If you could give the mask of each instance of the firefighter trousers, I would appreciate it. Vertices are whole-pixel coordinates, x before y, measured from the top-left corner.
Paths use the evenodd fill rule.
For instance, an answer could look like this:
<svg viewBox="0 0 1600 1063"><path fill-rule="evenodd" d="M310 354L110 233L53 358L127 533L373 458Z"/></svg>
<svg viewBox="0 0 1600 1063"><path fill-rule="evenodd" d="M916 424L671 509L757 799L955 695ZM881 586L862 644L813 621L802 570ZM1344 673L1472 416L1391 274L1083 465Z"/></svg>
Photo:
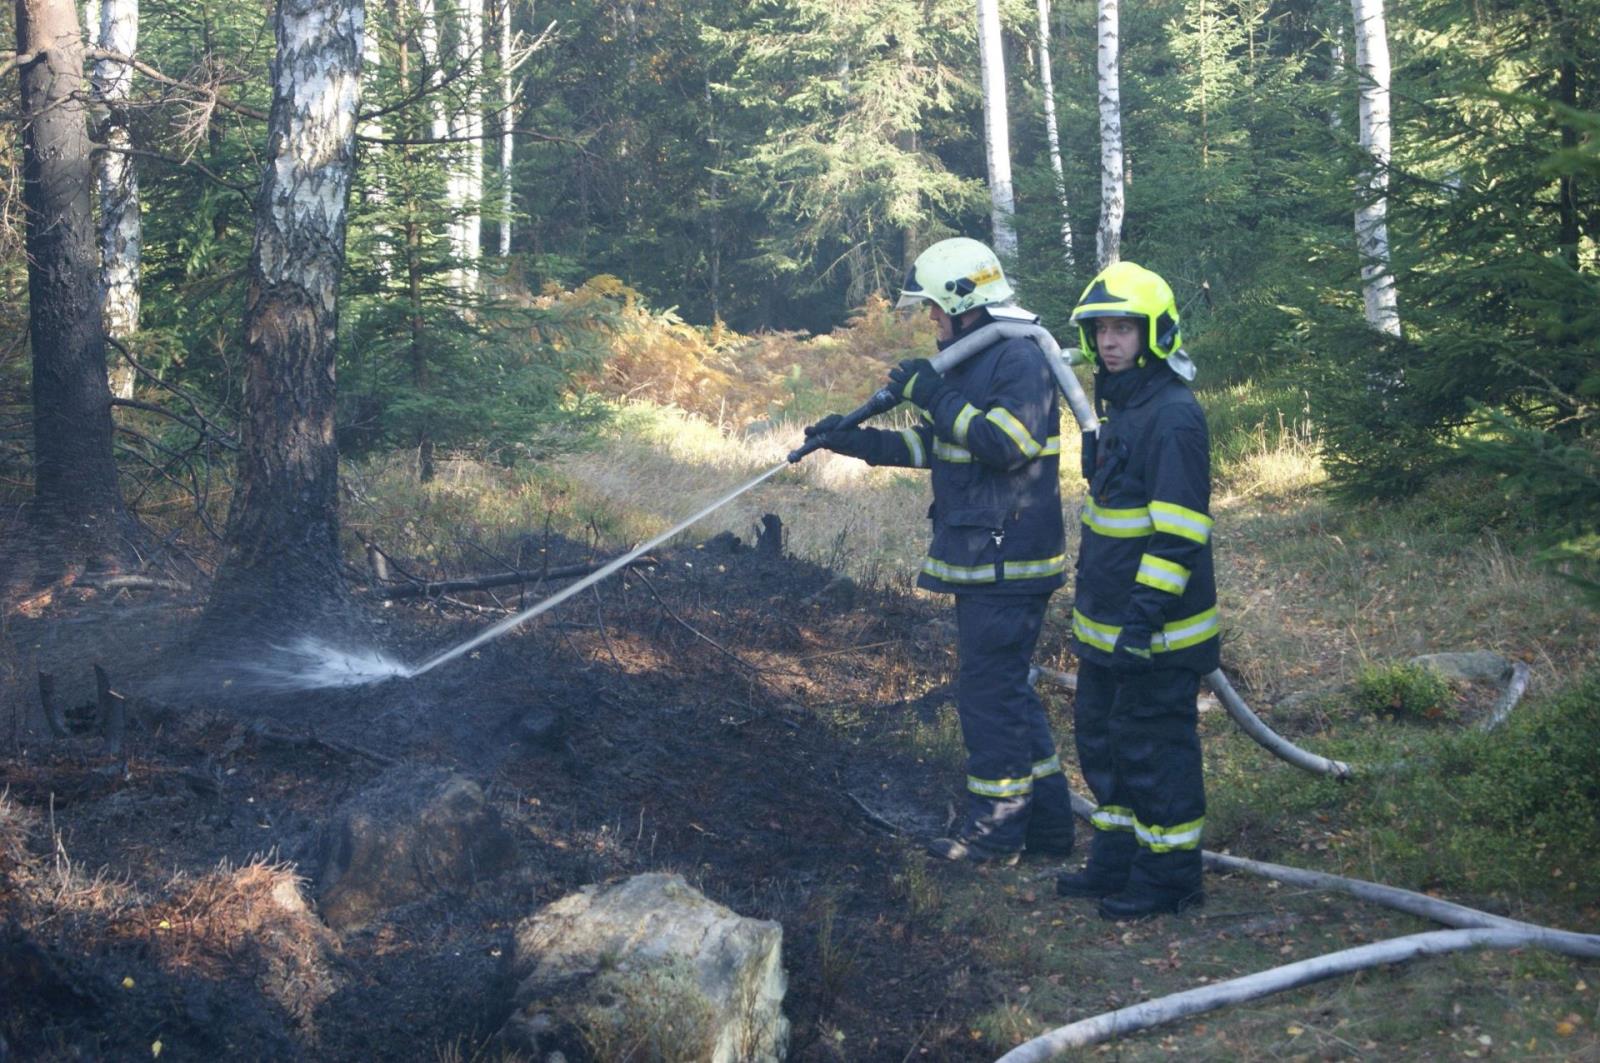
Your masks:
<svg viewBox="0 0 1600 1063"><path fill-rule="evenodd" d="M962 836L992 850L1013 851L1028 845L1064 856L1072 847L1074 831L1069 792L1043 706L1028 680L1031 658L1041 630L1049 595L990 595L967 593L956 596L959 665L957 705L967 757L967 806Z"/></svg>
<svg viewBox="0 0 1600 1063"><path fill-rule="evenodd" d="M1201 887L1201 835L1205 810L1201 750L1197 730L1198 675L1189 671L1159 668L1144 673L1126 673L1080 660L1075 705L1075 737L1081 771L1099 807L1092 818L1095 833L1090 857L1097 873L1126 882L1126 891L1162 897L1185 897Z"/></svg>

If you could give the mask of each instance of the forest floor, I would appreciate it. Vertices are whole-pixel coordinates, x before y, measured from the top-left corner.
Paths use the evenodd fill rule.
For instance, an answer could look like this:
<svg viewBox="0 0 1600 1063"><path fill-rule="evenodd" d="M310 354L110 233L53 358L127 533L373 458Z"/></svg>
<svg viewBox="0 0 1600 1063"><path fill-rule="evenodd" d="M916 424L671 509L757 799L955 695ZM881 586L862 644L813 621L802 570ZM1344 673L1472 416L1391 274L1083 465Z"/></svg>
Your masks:
<svg viewBox="0 0 1600 1063"><path fill-rule="evenodd" d="M1132 926L1100 922L1089 905L1053 895L1061 863L1029 858L1012 870L947 866L924 856L919 841L943 829L961 800L960 741L953 708L954 629L945 603L891 589L862 587L822 566L746 546L727 536L668 550L514 633L418 679L340 690L240 695L203 683L144 699L134 689L195 622L196 601L66 590L7 621L0 653L7 702L0 717L0 1039L0 1059L499 1059L489 1040L509 1009L501 966L517 920L586 884L668 869L740 914L781 922L792 1060L988 1060L1043 1030L1120 1005L1426 926L1348 897L1281 888L1258 879L1208 876L1209 903L1196 913ZM1600 1058L1594 966L1521 952L1473 954L1372 971L1137 1036L1097 1050L1117 1058ZM290 880L315 904L316 834L332 810L396 763L442 766L477 780L519 841L516 869L393 911L372 927L343 935L277 917L264 899ZM93 699L92 663L135 695L123 755L103 755L98 737L48 738L31 691L37 670L55 672L68 710ZM479 631L492 617L430 606L372 608L388 651L416 662ZM1307 819L1313 826L1207 840L1247 855L1294 862L1344 825ZM1202 717L1208 760L1241 739L1220 712ZM1038 661L1068 670L1057 600ZM554 738L525 740L520 723L535 708L559 717ZM1068 755L1070 700L1063 690L1043 690ZM557 542L550 562L584 560L583 546Z"/></svg>

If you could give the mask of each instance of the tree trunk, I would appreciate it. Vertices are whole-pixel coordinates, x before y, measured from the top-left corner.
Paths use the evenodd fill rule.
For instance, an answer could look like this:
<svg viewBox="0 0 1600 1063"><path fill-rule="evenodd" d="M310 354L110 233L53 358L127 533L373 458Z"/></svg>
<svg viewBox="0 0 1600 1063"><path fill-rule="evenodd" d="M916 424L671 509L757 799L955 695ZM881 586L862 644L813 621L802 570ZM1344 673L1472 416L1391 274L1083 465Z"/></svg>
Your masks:
<svg viewBox="0 0 1600 1063"><path fill-rule="evenodd" d="M1120 110L1118 0L1098 0L1098 95L1101 141L1101 215L1097 238L1097 260L1099 269L1120 260L1121 227L1125 208L1123 151Z"/></svg>
<svg viewBox="0 0 1600 1063"><path fill-rule="evenodd" d="M337 453L334 434L334 365L338 286L343 267L348 195L354 162L354 130L359 98L364 15L363 0L279 0L275 21L277 41L267 167L255 209L256 227L245 316L247 370L239 481L229 516L225 551L207 611L208 631L221 637L288 626L325 630L345 626L348 595L341 573L338 538Z"/></svg>
<svg viewBox="0 0 1600 1063"><path fill-rule="evenodd" d="M1037 0L1037 8L1039 31L1039 61L1048 147L1056 192L1061 214L1060 230L1064 264L1070 271L1074 266L1074 259L1068 195L1064 175L1054 97L1049 43L1050 31L1050 0Z"/></svg>
<svg viewBox="0 0 1600 1063"><path fill-rule="evenodd" d="M23 126L23 199L26 213L25 240L28 267L35 480L31 517L36 547L48 553L5 559L38 563L25 578L19 566L12 576L47 582L69 564L115 565L125 556L134 526L122 502L114 458L98 264L90 190L92 166L83 94L83 41L73 0L18 0L15 9L17 53L34 57L20 67Z"/></svg>
<svg viewBox="0 0 1600 1063"><path fill-rule="evenodd" d="M99 104L101 139L106 148L99 156L98 179L100 198L99 238L101 279L104 291L104 328L109 336L125 341L138 331L140 312L140 277L142 234L137 168L129 152L132 146L126 111L132 80L131 66L111 60L100 60L94 65L93 90ZM98 47L131 57L137 51L139 0L103 0L99 10ZM112 392L120 398L132 398L136 372L119 358L110 370Z"/></svg>
<svg viewBox="0 0 1600 1063"><path fill-rule="evenodd" d="M1390 253L1386 220L1388 176L1391 143L1389 86L1390 65L1382 0L1352 0L1356 57L1360 81L1359 104L1359 142L1369 161L1361 179L1361 198L1355 213L1355 230L1360 258L1365 314L1370 328L1395 336L1402 334L1395 281L1390 270Z"/></svg>
<svg viewBox="0 0 1600 1063"><path fill-rule="evenodd" d="M501 218L498 235L499 254L504 258L511 254L514 154L515 144L513 52L514 32L512 24L513 0L500 0L499 8L500 112L499 163L502 182L501 193Z"/></svg>
<svg viewBox="0 0 1600 1063"><path fill-rule="evenodd" d="M1014 261L1017 250L1014 215L1015 210L1011 166L1003 46L997 0L977 0L978 32L984 111L986 158L989 182L994 250L1004 263Z"/></svg>

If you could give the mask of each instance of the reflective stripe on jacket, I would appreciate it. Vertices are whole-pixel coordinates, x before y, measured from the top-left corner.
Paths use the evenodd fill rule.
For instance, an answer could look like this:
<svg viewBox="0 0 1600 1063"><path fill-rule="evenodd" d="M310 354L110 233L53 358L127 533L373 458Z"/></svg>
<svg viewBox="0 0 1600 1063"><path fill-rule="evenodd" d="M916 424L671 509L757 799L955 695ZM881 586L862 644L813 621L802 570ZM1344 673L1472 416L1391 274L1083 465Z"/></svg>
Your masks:
<svg viewBox="0 0 1600 1063"><path fill-rule="evenodd" d="M1065 534L1059 490L1059 414L1057 386L1038 344L1027 338L1000 339L949 370L944 376L949 387L914 427L900 430L866 429L856 434L848 452L872 464L929 468L932 473L932 539L918 579L919 586L933 591L1044 594L1063 585L1065 578Z"/></svg>
<svg viewBox="0 0 1600 1063"><path fill-rule="evenodd" d="M1121 627L1134 622L1150 628L1158 667L1176 667L1205 674L1218 666L1220 635L1211 551L1209 436L1203 412L1186 384L1169 371L1152 374L1127 403L1104 421L1096 454L1097 463L1084 504L1073 619L1073 648L1086 660L1107 665Z"/></svg>

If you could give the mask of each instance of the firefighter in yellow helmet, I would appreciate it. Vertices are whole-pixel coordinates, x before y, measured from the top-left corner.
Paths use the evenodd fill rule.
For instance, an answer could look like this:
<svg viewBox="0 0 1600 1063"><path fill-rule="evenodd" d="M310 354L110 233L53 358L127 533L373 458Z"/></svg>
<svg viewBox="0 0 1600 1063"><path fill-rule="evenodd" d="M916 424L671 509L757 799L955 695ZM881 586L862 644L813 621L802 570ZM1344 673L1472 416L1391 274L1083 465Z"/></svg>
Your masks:
<svg viewBox="0 0 1600 1063"><path fill-rule="evenodd" d="M1209 438L1205 416L1187 384L1194 368L1182 351L1179 312L1167 282L1132 261L1106 267L1086 288L1073 314L1082 349L1095 361L1095 402L1103 423L1083 512L1073 617L1073 646L1080 659L1075 706L1075 735L1081 770L1097 802L1089 858L1082 870L1059 877L1056 890L1063 896L1096 898L1103 918L1134 919L1181 910L1203 902L1200 846L1205 806L1196 712L1200 677L1218 667L1219 628L1211 553Z"/></svg>
<svg viewBox="0 0 1600 1063"><path fill-rule="evenodd" d="M1064 583L1065 541L1059 486L1058 389L1036 340L1000 336L995 316L1033 316L1002 306L1013 294L995 253L977 240L957 238L937 242L916 258L903 287L898 306L926 305L941 349L968 339L979 349L941 375L926 359L906 360L889 374L889 389L919 410L919 424L899 431L840 428L836 414L805 430L828 448L873 464L929 468L932 482L932 539L918 579L919 587L955 596L959 651L958 708L967 754L966 811L953 836L931 840L929 851L948 860L1013 863L1023 849L1062 858L1070 853L1075 839L1069 794L1045 713L1027 678L1050 594Z"/></svg>

